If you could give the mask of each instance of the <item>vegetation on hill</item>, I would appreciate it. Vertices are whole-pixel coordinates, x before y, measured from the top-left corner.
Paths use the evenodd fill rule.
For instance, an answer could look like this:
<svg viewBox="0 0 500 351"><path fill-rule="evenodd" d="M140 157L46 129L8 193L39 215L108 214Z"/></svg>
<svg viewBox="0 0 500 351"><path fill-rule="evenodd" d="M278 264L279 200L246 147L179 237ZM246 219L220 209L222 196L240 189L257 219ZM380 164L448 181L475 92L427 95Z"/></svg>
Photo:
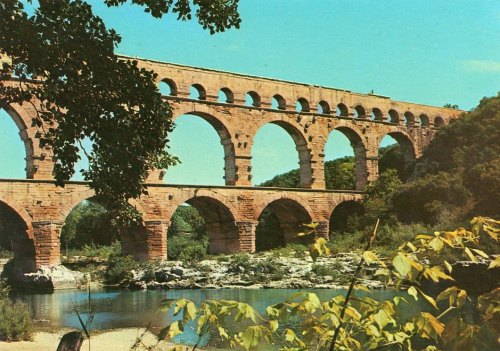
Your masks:
<svg viewBox="0 0 500 351"><path fill-rule="evenodd" d="M445 217L450 221L459 222L479 214L498 217L500 213L500 148L500 94L495 97L485 98L480 101L479 106L470 112L465 114L455 122L441 129L437 135L425 150L423 156L417 162L415 180L402 186L394 196L394 210L403 222L420 222L433 224L438 222Z"/></svg>

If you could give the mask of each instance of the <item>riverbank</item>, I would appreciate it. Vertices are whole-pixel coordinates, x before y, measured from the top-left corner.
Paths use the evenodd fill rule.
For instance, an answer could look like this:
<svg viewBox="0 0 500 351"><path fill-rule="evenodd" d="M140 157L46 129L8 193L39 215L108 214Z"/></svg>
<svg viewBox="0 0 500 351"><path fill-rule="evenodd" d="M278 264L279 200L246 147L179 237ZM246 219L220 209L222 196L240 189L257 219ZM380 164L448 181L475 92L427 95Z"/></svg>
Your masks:
<svg viewBox="0 0 500 351"><path fill-rule="evenodd" d="M336 289L348 286L360 259L360 252L338 253L328 257L319 257L315 262L307 252L288 250L284 252L265 252L253 255L241 253L237 254L212 256L201 261L167 261L139 264L131 258L119 255L111 256L107 260L97 257L76 257L66 258L63 265L55 267L42 267L36 272L12 277L11 282L22 290L41 291L50 291L85 287L89 278L92 285L133 290L208 289L229 289L238 288L261 289L306 289L315 288ZM370 265L365 264L358 279L358 283L373 289L379 289L387 287L374 276L379 264L374 263ZM6 268L6 276L10 277Z"/></svg>
<svg viewBox="0 0 500 351"><path fill-rule="evenodd" d="M143 328L126 328L101 332L91 336L91 349L98 350L129 351L139 337L144 334L141 339L144 345L137 350L146 350L157 343L156 335L148 331L144 333ZM35 332L32 341L8 342L0 342L0 351L55 351L63 335L72 330L62 329L61 330L52 332L43 331ZM163 341L156 346L155 351L166 351L174 345ZM80 350L89 350L89 340L85 339Z"/></svg>

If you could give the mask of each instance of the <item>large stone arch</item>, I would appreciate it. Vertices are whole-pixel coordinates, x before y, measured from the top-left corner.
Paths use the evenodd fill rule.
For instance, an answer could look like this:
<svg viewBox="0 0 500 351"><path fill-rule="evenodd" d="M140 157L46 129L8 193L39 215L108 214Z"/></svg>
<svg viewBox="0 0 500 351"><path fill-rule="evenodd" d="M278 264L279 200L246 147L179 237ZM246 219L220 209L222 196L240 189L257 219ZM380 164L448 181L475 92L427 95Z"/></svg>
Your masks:
<svg viewBox="0 0 500 351"><path fill-rule="evenodd" d="M266 118L259 124L252 128L251 142L250 144L252 148L256 136L261 127L269 123L280 126L283 129L289 134L293 141L298 152L300 179L300 188L311 188L313 180L312 177L312 168L311 161L312 157L310 149L305 133L302 131L304 127L290 120L286 120L271 118Z"/></svg>
<svg viewBox="0 0 500 351"><path fill-rule="evenodd" d="M11 241L14 254L13 267L13 272L15 276L34 271L36 267L36 257L35 242L31 216L28 214L24 208L8 197L0 194L0 214L2 221L3 230L11 235Z"/></svg>
<svg viewBox="0 0 500 351"><path fill-rule="evenodd" d="M305 200L297 196L291 196L291 194L282 195L278 194L267 198L258 205L255 214L255 220L260 221L265 213L266 208L277 218L281 232L282 240L284 244L292 242L300 242L304 239L308 240L311 238L301 238L297 237L297 233L304 231L304 225L313 221L314 217L312 210ZM256 242L263 239L267 241L267 238L259 238L260 235L265 235L266 233L261 234L259 230L260 222L256 232ZM271 244L268 248L272 248Z"/></svg>
<svg viewBox="0 0 500 351"><path fill-rule="evenodd" d="M35 143L36 130L31 125L31 117L27 111L19 104L11 104L2 108L11 118L19 130L19 136L24 145L25 151L25 166L26 178L30 179L34 178L36 171L34 164L35 157L35 153L34 149L38 149L39 145Z"/></svg>
<svg viewBox="0 0 500 351"><path fill-rule="evenodd" d="M150 222L155 220L145 209L141 201L136 199L129 199L129 204L136 209L139 214L142 221L128 227L120 227L119 232L121 240L122 253L133 256L137 259L142 261L151 258L152 245L151 241L155 242L155 238L152 238L147 227ZM80 192L76 193L61 205L58 222L61 230L67 218L73 209L83 201L87 200L98 203L106 209L106 205L100 202L95 200L95 190L88 188ZM160 256L165 255L161 251Z"/></svg>
<svg viewBox="0 0 500 351"><path fill-rule="evenodd" d="M334 231L345 231L348 224L346 221L347 220L346 216L356 213L362 213L364 210L362 204L362 197L353 198L340 201L335 205L329 215L328 220L329 236L331 236Z"/></svg>
<svg viewBox="0 0 500 351"><path fill-rule="evenodd" d="M195 104L196 108L195 109L192 104L183 105L174 107L173 120L174 120L184 115L190 115L202 118L212 126L219 136L221 145L223 146L224 156L224 176L226 185L235 185L237 180L236 175L235 147L233 140L234 133L232 130L230 122L228 121L213 109L210 105L202 104Z"/></svg>
<svg viewBox="0 0 500 351"><path fill-rule="evenodd" d="M329 136L332 131L337 130L347 137L353 149L355 161L356 190L361 190L366 184L368 180L367 157L367 148L362 136L363 134L361 130L353 123L347 123L344 121L341 122L333 126L326 138L322 150L322 154L325 155L326 144L328 141Z"/></svg>
<svg viewBox="0 0 500 351"><path fill-rule="evenodd" d="M403 158L404 168L404 173L403 177L406 178L410 175L417 157L417 152L414 141L408 133L401 129L391 131L386 132L388 133L382 133L378 135L377 142L377 148L378 148L383 138L388 135L395 139L400 146Z"/></svg>
<svg viewBox="0 0 500 351"><path fill-rule="evenodd" d="M213 254L224 253L232 253L240 251L240 244L239 231L236 223L237 217L236 209L223 197L210 191L200 191L191 196L187 196L170 204L171 209L168 220L171 221L171 218L179 206L185 203L195 208L203 219L204 219L209 241L209 252Z"/></svg>

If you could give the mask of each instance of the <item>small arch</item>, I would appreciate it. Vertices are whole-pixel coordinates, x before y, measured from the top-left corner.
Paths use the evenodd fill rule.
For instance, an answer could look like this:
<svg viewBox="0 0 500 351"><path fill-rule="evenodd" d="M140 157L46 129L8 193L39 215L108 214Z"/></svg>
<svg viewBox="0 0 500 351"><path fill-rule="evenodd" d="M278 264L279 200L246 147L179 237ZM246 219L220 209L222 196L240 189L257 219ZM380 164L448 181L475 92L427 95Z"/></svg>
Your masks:
<svg viewBox="0 0 500 351"><path fill-rule="evenodd" d="M204 221L206 231L208 238L208 252L213 254L226 253L232 253L240 251L239 232L235 222L235 218L229 207L220 200L210 196L202 196L190 197L185 203L195 208Z"/></svg>
<svg viewBox="0 0 500 351"><path fill-rule="evenodd" d="M177 90L177 86L173 80L166 78L165 78L160 81L158 85L159 91L163 96L177 96L178 91Z"/></svg>
<svg viewBox="0 0 500 351"><path fill-rule="evenodd" d="M349 117L349 114L348 109L346 105L342 103L339 103L336 107L336 116L339 117Z"/></svg>
<svg viewBox="0 0 500 351"><path fill-rule="evenodd" d="M218 95L218 102L225 103L234 103L234 95L232 91L228 88L226 87L224 87L220 89Z"/></svg>
<svg viewBox="0 0 500 351"><path fill-rule="evenodd" d="M189 92L189 96L191 99L202 100L206 100L206 92L205 88L201 85L197 83L192 85L191 86Z"/></svg>
<svg viewBox="0 0 500 351"><path fill-rule="evenodd" d="M373 108L371 114L371 119L377 121L383 121L384 119L384 118L383 114L381 110L377 108Z"/></svg>
<svg viewBox="0 0 500 351"><path fill-rule="evenodd" d="M259 222L256 229L255 243L256 251L262 251L285 245L292 242L305 243L307 242L296 235L304 230L303 225L312 222L312 217L305 207L295 200L290 198L282 197L268 203L265 207L261 209L258 215ZM314 238L306 238L304 239L308 241Z"/></svg>
<svg viewBox="0 0 500 351"><path fill-rule="evenodd" d="M304 98L299 98L296 103L296 111L299 112L309 112L310 110L310 105L308 101Z"/></svg>
<svg viewBox="0 0 500 351"><path fill-rule="evenodd" d="M332 212L329 219L329 236L331 240L335 241L338 237L344 233L350 232L356 223L357 217L364 213L364 208L362 204L358 201L352 200L342 202L335 207Z"/></svg>
<svg viewBox="0 0 500 351"><path fill-rule="evenodd" d="M407 110L404 114L404 119L405 123L404 123L407 127L411 127L415 125L415 118L414 114L408 111Z"/></svg>
<svg viewBox="0 0 500 351"><path fill-rule="evenodd" d="M450 118L448 123L451 124L456 123L457 119L458 118L451 117L453 118Z"/></svg>
<svg viewBox="0 0 500 351"><path fill-rule="evenodd" d="M365 119L366 117L366 111L362 105L358 105L354 107L354 118Z"/></svg>
<svg viewBox="0 0 500 351"><path fill-rule="evenodd" d="M284 98L280 95L278 94L276 94L272 97L271 102L271 107L272 109L285 110L286 108L286 102Z"/></svg>
<svg viewBox="0 0 500 351"><path fill-rule="evenodd" d="M430 123L429 118L426 114L420 114L419 119L421 128L422 127L429 127Z"/></svg>
<svg viewBox="0 0 500 351"><path fill-rule="evenodd" d="M443 118L440 116L436 116L434 120L434 127L438 128L443 127L445 123Z"/></svg>
<svg viewBox="0 0 500 351"><path fill-rule="evenodd" d="M391 108L388 112L388 120L390 123L399 124L400 120L399 114L396 110L392 109Z"/></svg>
<svg viewBox="0 0 500 351"><path fill-rule="evenodd" d="M261 99L259 94L254 91L250 91L245 94L245 106L260 107L261 105Z"/></svg>
<svg viewBox="0 0 500 351"><path fill-rule="evenodd" d="M329 104L325 101L323 100L319 102L317 108L317 112L321 114L330 114L331 112Z"/></svg>

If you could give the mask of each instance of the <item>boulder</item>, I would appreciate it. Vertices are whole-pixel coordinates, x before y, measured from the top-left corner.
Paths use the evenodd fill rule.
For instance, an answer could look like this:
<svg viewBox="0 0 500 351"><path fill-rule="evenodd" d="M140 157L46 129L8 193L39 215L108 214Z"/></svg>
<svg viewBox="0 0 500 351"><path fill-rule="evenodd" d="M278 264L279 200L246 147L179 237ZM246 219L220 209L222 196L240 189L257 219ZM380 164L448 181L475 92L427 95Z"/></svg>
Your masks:
<svg viewBox="0 0 500 351"><path fill-rule="evenodd" d="M33 273L25 273L14 278L14 282L15 284L27 289L44 290L50 290L73 289L81 287L82 283L86 281L84 273L69 270L69 269L61 265L57 266L51 267L42 267Z"/></svg>

